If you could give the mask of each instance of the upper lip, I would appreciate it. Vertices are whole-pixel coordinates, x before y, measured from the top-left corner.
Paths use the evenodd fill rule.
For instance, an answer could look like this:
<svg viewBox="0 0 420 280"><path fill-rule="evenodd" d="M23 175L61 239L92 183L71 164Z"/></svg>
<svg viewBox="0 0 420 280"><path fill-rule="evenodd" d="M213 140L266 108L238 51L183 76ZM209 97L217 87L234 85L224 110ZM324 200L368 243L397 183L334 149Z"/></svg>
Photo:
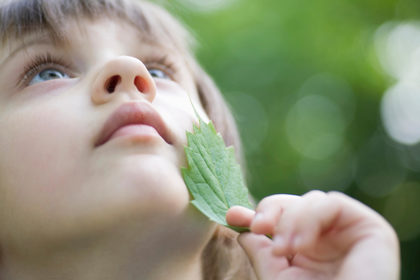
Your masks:
<svg viewBox="0 0 420 280"><path fill-rule="evenodd" d="M148 125L156 129L159 134L168 144L172 144L167 126L161 117L157 112L152 106L144 102L133 102L129 103L126 103L117 108L106 121L100 133L95 144L95 147L99 146L107 142L111 137L116 130L127 125L136 124L141 124Z"/></svg>

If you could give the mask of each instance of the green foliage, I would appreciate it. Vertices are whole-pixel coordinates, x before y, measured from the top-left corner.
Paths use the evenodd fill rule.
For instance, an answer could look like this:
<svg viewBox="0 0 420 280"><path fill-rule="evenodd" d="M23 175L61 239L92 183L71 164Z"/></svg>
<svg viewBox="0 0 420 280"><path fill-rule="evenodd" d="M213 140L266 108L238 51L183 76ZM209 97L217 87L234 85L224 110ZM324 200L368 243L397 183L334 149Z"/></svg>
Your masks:
<svg viewBox="0 0 420 280"><path fill-rule="evenodd" d="M217 223L231 228L239 232L246 230L241 228L231 227L227 224L225 219L226 213L231 206L240 205L245 207L252 208L249 198L248 191L244 183L243 176L239 165L236 161L233 147L226 148L221 135L216 132L212 122L206 123L200 119L199 126L194 127L193 133L187 132L188 145L185 149L188 163L188 168L183 168L182 172L184 180L193 198L192 204L211 220Z"/></svg>
<svg viewBox="0 0 420 280"><path fill-rule="evenodd" d="M158 0L166 3L191 28L199 43L197 55L200 62L221 89L232 108L240 129L246 158L248 185L253 197L259 199L274 193L302 194L312 189L333 190L343 191L376 210L392 223L401 237L402 279L419 279L420 237L416 207L410 200L420 200L419 192L413 192L413 181L420 186L420 143L411 147L405 147L394 143L385 133L381 119L380 108L383 94L394 82L383 70L378 58L375 42L378 30L388 22L420 21L420 0L321 0L313 1L291 0L240 0L210 1ZM230 3L219 9L196 11L189 6L193 3Z"/></svg>

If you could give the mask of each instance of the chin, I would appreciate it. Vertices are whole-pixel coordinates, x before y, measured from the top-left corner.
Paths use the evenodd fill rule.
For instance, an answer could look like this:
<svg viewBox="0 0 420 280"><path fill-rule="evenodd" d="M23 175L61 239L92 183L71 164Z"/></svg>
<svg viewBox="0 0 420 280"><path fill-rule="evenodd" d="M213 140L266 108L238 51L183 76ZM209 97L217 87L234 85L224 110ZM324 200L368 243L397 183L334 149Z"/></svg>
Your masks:
<svg viewBox="0 0 420 280"><path fill-rule="evenodd" d="M61 187L67 191L60 192L60 196L55 199L45 200L45 204L27 204L26 210L21 210L22 218L12 224L19 224L15 228L24 228L18 236L36 243L53 243L58 244L67 240L82 240L88 236L97 236L112 232L119 228L134 222L140 226L144 225L149 226L152 221L159 219L162 223L188 219L190 212L189 194L181 175L180 168L170 160L162 156L150 155L127 157L123 159L104 162L100 165L95 165L95 169L89 169L82 175L83 179L77 180L73 177L74 184L70 184Z"/></svg>
<svg viewBox="0 0 420 280"><path fill-rule="evenodd" d="M162 157L149 155L139 157L135 157L127 162L128 165L124 166L122 173L125 178L124 188L131 191L143 205L148 205L155 210L169 208L185 207L189 200L189 194L181 174L180 167L176 166L173 162Z"/></svg>
<svg viewBox="0 0 420 280"><path fill-rule="evenodd" d="M154 155L138 155L130 157L125 157L123 161L113 162L111 166L108 165L94 176L86 189L90 189L94 200L94 208L92 204L88 207L99 216L96 221L103 219L108 222L122 219L127 216L141 220L159 216L163 218L166 217L170 218L176 216L183 215L188 207L190 198L189 193L181 175L180 168L171 161L163 157Z"/></svg>

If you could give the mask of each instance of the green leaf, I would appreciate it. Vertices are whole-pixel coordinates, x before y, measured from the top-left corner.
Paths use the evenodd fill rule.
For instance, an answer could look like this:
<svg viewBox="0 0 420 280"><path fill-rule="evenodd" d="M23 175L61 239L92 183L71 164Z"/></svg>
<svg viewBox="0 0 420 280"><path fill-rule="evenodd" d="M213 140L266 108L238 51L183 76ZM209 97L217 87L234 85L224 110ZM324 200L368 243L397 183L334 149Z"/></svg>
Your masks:
<svg viewBox="0 0 420 280"><path fill-rule="evenodd" d="M226 213L231 206L238 205L252 209L253 207L249 200L249 196L240 167L236 160L233 147L226 147L220 134L217 133L211 121L207 124L200 119L199 126L194 126L193 133L187 132L188 145L185 149L188 164L188 168L182 168L182 174L185 182L193 198L192 204L211 220L217 223L228 227L240 232L247 231L247 228L230 227L225 220Z"/></svg>

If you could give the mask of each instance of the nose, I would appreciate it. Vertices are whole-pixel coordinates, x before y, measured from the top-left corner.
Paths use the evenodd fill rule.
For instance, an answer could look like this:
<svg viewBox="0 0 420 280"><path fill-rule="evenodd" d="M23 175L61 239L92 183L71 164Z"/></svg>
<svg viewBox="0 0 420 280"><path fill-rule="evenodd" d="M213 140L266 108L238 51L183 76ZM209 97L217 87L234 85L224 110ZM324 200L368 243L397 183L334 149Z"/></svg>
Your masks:
<svg viewBox="0 0 420 280"><path fill-rule="evenodd" d="M156 87L153 79L144 64L138 58L127 56L120 56L105 63L105 64L99 71L93 83L91 94L92 101L96 104L102 104L108 102L113 99L122 94L127 94L132 99L139 99L144 98L150 102L154 100L156 93Z"/></svg>

